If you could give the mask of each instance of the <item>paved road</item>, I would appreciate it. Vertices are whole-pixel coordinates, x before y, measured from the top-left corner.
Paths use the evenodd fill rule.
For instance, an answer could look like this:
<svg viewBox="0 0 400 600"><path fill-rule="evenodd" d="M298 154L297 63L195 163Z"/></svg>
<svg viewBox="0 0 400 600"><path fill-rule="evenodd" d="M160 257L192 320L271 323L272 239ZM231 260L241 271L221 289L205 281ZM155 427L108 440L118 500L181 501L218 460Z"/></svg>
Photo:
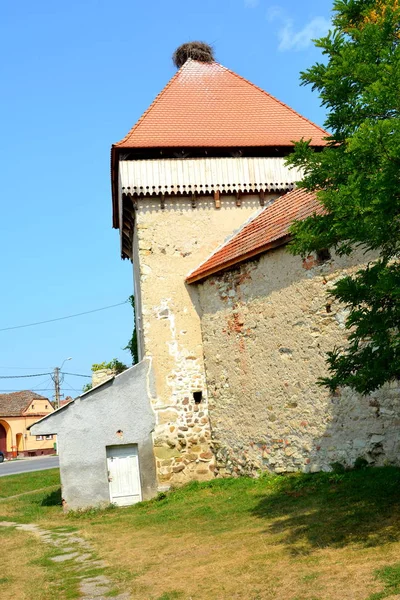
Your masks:
<svg viewBox="0 0 400 600"><path fill-rule="evenodd" d="M0 477L8 475L30 472L55 468L59 467L59 456L52 456L50 457L36 458L23 460L7 461L0 463Z"/></svg>

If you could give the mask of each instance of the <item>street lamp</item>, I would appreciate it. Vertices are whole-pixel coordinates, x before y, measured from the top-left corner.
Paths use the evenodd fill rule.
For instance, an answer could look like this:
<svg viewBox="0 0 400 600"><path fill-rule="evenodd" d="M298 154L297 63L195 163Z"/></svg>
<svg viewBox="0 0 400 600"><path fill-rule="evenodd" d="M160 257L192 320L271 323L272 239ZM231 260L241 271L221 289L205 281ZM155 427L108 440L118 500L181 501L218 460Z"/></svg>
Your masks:
<svg viewBox="0 0 400 600"><path fill-rule="evenodd" d="M72 357L69 357L65 359L64 360L61 365L60 370L61 370L63 366L66 361L72 360Z"/></svg>

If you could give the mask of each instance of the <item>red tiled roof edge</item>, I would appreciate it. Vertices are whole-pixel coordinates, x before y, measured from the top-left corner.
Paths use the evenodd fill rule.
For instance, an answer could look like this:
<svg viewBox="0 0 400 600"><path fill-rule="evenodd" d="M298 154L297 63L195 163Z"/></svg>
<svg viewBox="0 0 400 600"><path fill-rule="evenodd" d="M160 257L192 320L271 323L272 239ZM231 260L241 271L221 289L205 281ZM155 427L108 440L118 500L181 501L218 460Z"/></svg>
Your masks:
<svg viewBox="0 0 400 600"><path fill-rule="evenodd" d="M290 240L289 227L294 220L301 220L314 214L324 214L324 209L317 199L316 194L300 189L296 189L285 194L266 207L262 212L257 214L238 231L235 235L219 248L207 259L186 276L186 282L190 284L201 281L210 276L234 266L277 247L287 244Z"/></svg>
<svg viewBox="0 0 400 600"><path fill-rule="evenodd" d="M113 228L119 229L118 198L118 155L117 153L119 148L124 147L124 143L131 136L134 131L141 123L153 108L156 104L158 100L163 94L172 84L184 67L184 64L167 83L157 95L149 106L124 137L118 142L112 144L111 149L111 183L112 205L112 216Z"/></svg>
<svg viewBox="0 0 400 600"><path fill-rule="evenodd" d="M291 107L274 96L262 88L258 86L251 81L238 74L223 65L219 65L224 69L237 78L245 82L253 87L259 91L260 91L280 104L302 119L318 129L327 136L330 134L326 131L315 123L303 115L299 113Z"/></svg>
<svg viewBox="0 0 400 600"><path fill-rule="evenodd" d="M178 77L193 60L189 59L185 63L168 82L155 98L146 111L141 116L129 131L123 139L113 145L113 148L129 147L129 145L125 146L124 142L126 142L134 132L146 118L155 106L160 98L173 84ZM244 77L215 61L216 65L231 75L243 82L244 82L287 109L300 118L321 131L324 135L329 136L328 132L323 129L309 119L308 119L288 105L277 98L265 90Z"/></svg>
<svg viewBox="0 0 400 600"><path fill-rule="evenodd" d="M187 61L173 76L156 96L153 101L124 137L124 138L117 142L112 145L113 148L125 147L124 142L129 139L132 134L139 126L148 115L157 103L159 99L164 93L173 83L177 79L179 75L182 71L187 63Z"/></svg>

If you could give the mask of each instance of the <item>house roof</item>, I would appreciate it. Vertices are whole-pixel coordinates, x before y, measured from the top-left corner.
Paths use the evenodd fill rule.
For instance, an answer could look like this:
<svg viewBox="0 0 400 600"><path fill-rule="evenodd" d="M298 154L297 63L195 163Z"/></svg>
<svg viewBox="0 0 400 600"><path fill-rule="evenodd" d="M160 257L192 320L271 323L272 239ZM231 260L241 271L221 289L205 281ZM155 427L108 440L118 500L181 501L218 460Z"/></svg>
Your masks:
<svg viewBox="0 0 400 600"><path fill-rule="evenodd" d="M60 407L64 406L68 404L74 400L71 396L67 396L66 398L60 401L59 405Z"/></svg>
<svg viewBox="0 0 400 600"><path fill-rule="evenodd" d="M189 59L173 77L138 121L124 138L113 146L117 148L185 147L292 146L294 141L303 138L312 140L312 145L321 146L325 145L324 138L327 134L324 130L266 92L240 76L216 62L206 63Z"/></svg>
<svg viewBox="0 0 400 600"><path fill-rule="evenodd" d="M188 275L186 281L190 283L203 280L208 276L235 265L285 243L289 240L289 226L295 220L301 220L314 214L323 214L324 210L318 201L315 193L311 193L301 189L296 189L283 195L257 214L227 241L215 251L211 256Z"/></svg>
<svg viewBox="0 0 400 600"><path fill-rule="evenodd" d="M19 416L23 415L33 400L37 399L40 400L47 400L51 404L48 399L34 392L27 390L23 391L20 391L7 394L0 394L0 416L8 417L15 416ZM37 414L41 414L39 410Z"/></svg>

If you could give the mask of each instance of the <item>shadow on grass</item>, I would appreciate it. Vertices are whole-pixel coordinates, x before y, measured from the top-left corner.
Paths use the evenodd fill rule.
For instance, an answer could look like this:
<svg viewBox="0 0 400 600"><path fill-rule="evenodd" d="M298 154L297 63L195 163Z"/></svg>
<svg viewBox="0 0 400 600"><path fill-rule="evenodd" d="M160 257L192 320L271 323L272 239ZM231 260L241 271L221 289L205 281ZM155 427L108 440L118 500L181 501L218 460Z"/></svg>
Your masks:
<svg viewBox="0 0 400 600"><path fill-rule="evenodd" d="M58 489L51 492L51 493L44 497L40 504L42 506L50 507L51 506L61 506L62 503L61 488L58 488Z"/></svg>
<svg viewBox="0 0 400 600"><path fill-rule="evenodd" d="M372 547L400 540L400 468L384 467L347 472L342 474L329 473L307 474L298 474L279 478L267 495L263 495L251 512L255 516L268 522L266 533L275 535L278 543L289 545L293 554L312 552L313 550L328 547L340 548L352 544Z"/></svg>

